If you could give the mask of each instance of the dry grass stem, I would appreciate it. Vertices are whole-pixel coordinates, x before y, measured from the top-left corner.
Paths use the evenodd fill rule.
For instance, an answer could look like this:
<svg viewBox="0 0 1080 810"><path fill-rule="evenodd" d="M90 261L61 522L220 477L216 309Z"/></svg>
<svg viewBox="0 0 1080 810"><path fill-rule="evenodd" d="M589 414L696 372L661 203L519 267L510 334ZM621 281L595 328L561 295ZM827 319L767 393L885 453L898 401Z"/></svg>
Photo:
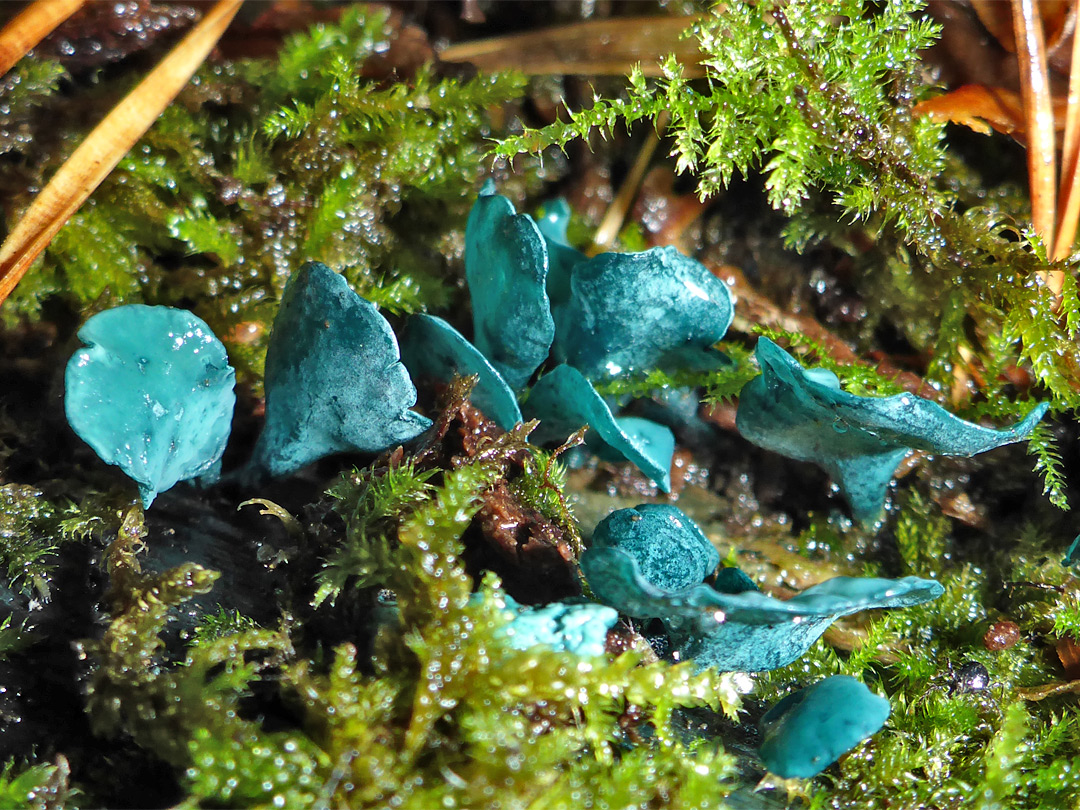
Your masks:
<svg viewBox="0 0 1080 810"><path fill-rule="evenodd" d="M85 0L36 0L10 21L0 32L0 74L6 73L13 66L31 49L84 4Z"/></svg>
<svg viewBox="0 0 1080 810"><path fill-rule="evenodd" d="M682 34L696 21L693 17L648 16L590 21L525 33L459 43L444 49L438 56L446 62L470 62L483 71L513 69L532 75L604 75L625 76L639 62L645 76L662 76L658 61L664 55L673 52L684 67L684 75L691 79L705 76L705 70L699 62L701 55L695 40L682 38Z"/></svg>
<svg viewBox="0 0 1080 810"><path fill-rule="evenodd" d="M634 163L611 204L605 213L595 233L591 253L609 250L614 243L621 229L634 198L639 190L648 167L670 119L669 114L665 111L657 118L654 131L650 134L638 153Z"/></svg>
<svg viewBox="0 0 1080 810"><path fill-rule="evenodd" d="M1056 238L1051 256L1052 261L1064 260L1071 254L1080 217L1080 173L1077 168L1080 155L1080 37L1074 33L1062 156L1061 181L1059 191L1059 198L1061 206ZM1080 18L1080 0L1074 0L1074 19Z"/></svg>
<svg viewBox="0 0 1080 810"><path fill-rule="evenodd" d="M1056 183L1054 125L1045 46L1041 21L1035 0L1012 0L1012 5L1025 113L1025 127L1028 137L1028 161L1033 227L1049 250L1054 244Z"/></svg>
<svg viewBox="0 0 1080 810"><path fill-rule="evenodd" d="M203 19L155 68L137 87L116 106L86 138L33 201L0 248L0 304L6 299L30 266L61 228L156 120L198 69L228 26L243 0L220 0Z"/></svg>

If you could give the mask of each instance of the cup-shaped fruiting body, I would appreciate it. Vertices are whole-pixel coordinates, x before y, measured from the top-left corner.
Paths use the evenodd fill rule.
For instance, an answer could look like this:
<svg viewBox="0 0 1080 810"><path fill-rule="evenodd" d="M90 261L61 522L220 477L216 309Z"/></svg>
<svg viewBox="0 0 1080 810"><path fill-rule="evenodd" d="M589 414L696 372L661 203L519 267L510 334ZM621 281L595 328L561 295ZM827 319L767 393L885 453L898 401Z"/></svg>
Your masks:
<svg viewBox="0 0 1080 810"><path fill-rule="evenodd" d="M844 493L857 520L872 525L881 515L887 488L899 463L914 449L930 453L968 457L1027 438L1047 409L1046 402L1035 407L1023 420L1008 429L996 430L964 421L933 402L906 392L888 397L865 397L842 391L835 375L824 369L804 369L794 358L766 337L760 337L755 352L762 374L745 385L740 395L736 424L741 434L752 443L794 459L815 463L829 473Z"/></svg>
<svg viewBox="0 0 1080 810"><path fill-rule="evenodd" d="M726 286L699 262L668 246L635 253L604 253L574 265L569 276L569 294L565 303L553 306L556 326L554 358L578 369L590 380L606 379L653 368L678 369L707 369L728 366L728 358L712 348L725 334L733 317L732 297Z"/></svg>
<svg viewBox="0 0 1080 810"><path fill-rule="evenodd" d="M320 263L306 263L289 279L269 340L265 370L266 420L251 463L253 472L284 476L324 456L344 451L380 452L417 437L432 424L428 419L408 409L416 402L416 390L405 367L400 361L397 341L386 320L371 303L357 295L342 276Z"/></svg>
<svg viewBox="0 0 1080 810"><path fill-rule="evenodd" d="M617 612L609 607L591 603L556 602L536 607L522 606L505 594L503 599L511 620L503 629L502 633L514 649L527 650L535 646L543 646L558 652L567 652L583 656L598 656L604 653L608 631L614 626L618 618Z"/></svg>
<svg viewBox="0 0 1080 810"><path fill-rule="evenodd" d="M590 587L599 600L634 618L662 620L670 633L676 654L682 659L692 659L701 668L714 668L721 671L758 671L775 669L800 658L836 619L866 609L907 607L937 598L944 590L938 582L912 577L893 579L839 577L820 583L785 601L762 594L748 578L736 569L722 569L713 584L702 581L711 573L720 557L695 524L673 506L666 509L678 514L677 526L663 513L652 514L642 506L613 513L598 528L599 537L581 557L581 566Z"/></svg>
<svg viewBox="0 0 1080 810"><path fill-rule="evenodd" d="M642 576L655 587L673 591L699 584L720 565L720 554L703 534L699 527L678 508L669 504L653 504L645 503L632 508L616 510L598 523L593 533L590 548L615 548L631 556L637 561Z"/></svg>
<svg viewBox="0 0 1080 810"><path fill-rule="evenodd" d="M400 338L402 360L415 381L419 383L426 379L445 384L450 383L456 375L465 376L476 375L477 381L470 394L470 401L504 430L510 430L523 419L515 394L498 371L479 350L443 319L424 314L418 314L411 317Z"/></svg>
<svg viewBox="0 0 1080 810"><path fill-rule="evenodd" d="M187 311L161 306L127 305L95 314L79 331L78 336L86 346L75 353L67 365L65 380L65 411L71 427L107 463L117 465L138 484L144 507L149 507L156 495L180 481L215 474L230 434L235 398L235 376L224 347L204 321Z"/></svg>
<svg viewBox="0 0 1080 810"><path fill-rule="evenodd" d="M815 776L843 755L880 730L889 716L891 707L888 700L875 694L859 681L849 676L834 676L787 696L762 716L760 723L764 740L758 752L767 769L781 778L807 778Z"/></svg>
<svg viewBox="0 0 1080 810"><path fill-rule="evenodd" d="M531 390L525 404L526 414L541 421L533 436L539 442L564 440L568 435L587 425L596 435L586 435L590 444L600 442L599 453L608 450L633 463L664 492L670 492L670 467L675 445L674 435L668 428L650 421L634 417L616 418L592 385L578 370L566 365L560 365L542 377Z"/></svg>
<svg viewBox="0 0 1080 810"><path fill-rule="evenodd" d="M509 199L494 193L494 182L488 181L469 215L466 231L465 268L473 308L474 344L515 391L523 388L537 367L547 358L554 335L554 327L547 293L548 255L544 240L531 216L516 213Z"/></svg>

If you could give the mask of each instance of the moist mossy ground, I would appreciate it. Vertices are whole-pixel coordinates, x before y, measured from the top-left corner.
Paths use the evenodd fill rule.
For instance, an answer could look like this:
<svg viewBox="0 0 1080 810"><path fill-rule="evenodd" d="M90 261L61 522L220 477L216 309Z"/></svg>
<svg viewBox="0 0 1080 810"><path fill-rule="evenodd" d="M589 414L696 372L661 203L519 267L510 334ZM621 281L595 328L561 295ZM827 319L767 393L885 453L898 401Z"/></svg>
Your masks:
<svg viewBox="0 0 1080 810"><path fill-rule="evenodd" d="M926 161L942 170L958 252L944 263L925 245L928 223L887 216L837 220L826 184L810 183L794 225L768 212L762 179L751 174L706 207L695 248L705 259L741 258L758 288L789 293L782 305L814 314L869 360L882 351L935 384L967 418L1009 419L1033 399L1051 399L1055 414L1033 443L972 460L922 460L893 487L885 528L873 534L853 524L819 470L756 450L724 425L723 408L756 371L749 356L755 334L766 334L835 372L856 393L892 394L904 380L834 359L830 346L795 330L752 321L737 301L735 328L723 345L733 367L712 375L652 375L609 383L604 393L648 397L667 386L700 386L716 421L680 424L676 503L702 525L723 556L768 589L802 588L835 574L937 577L946 595L923 607L840 622L798 662L769 674L714 674L664 660L656 628L622 625L603 659L510 649L500 641L500 593L533 602L564 595L593 525L612 509L665 498L632 470L591 461L576 470L526 443L523 429L503 433L466 404L467 382L419 403L437 427L423 445L379 458L332 459L254 493L229 482L207 492L179 486L142 514L133 486L82 446L62 421L61 378L77 326L92 313L123 302L163 303L195 310L226 340L242 389L226 469L246 461L259 426L261 368L267 331L286 278L305 260L326 261L393 317L426 308L461 324L463 226L480 180L491 172L527 212L557 193L599 193L632 162L636 142L619 128L593 148L492 162L491 140L546 123L540 108L551 83L408 63L396 46L444 18L355 6L259 57L214 59L76 216L8 302L0 342L0 709L0 805L38 807L783 807L993 807L1061 809L1080 792L1080 726L1073 680L1080 625L1075 575L1059 562L1074 532L1063 505L1076 472L1075 369L1055 341L1075 338L1075 301L1065 300L1064 318L1038 325L1050 305L1029 282L1039 265L1030 245L979 223L1023 220L1022 176L988 179L969 143L952 152L903 117L925 29L879 31L858 4L798 3L798 27L846 10L867 23L813 44L838 61L828 80L917 140ZM138 60L88 72L31 57L4 79L0 139L8 227L94 117L137 79ZM835 673L855 675L892 702L886 729L816 779L758 792L757 718L789 691ZM903 183L891 141L876 152L848 136L859 179L891 178L904 205L923 205ZM872 36L886 37L894 66L863 76L845 54L873 51ZM532 556L516 558L492 526L511 514ZM827 288L864 309L864 319L829 321ZM998 620L1018 625L1018 643L991 651L983 635ZM972 693L954 675L970 661L986 666L992 686ZM734 93L667 80L679 93ZM820 240L800 256L784 249L788 241ZM797 161L813 143L794 142L786 160ZM489 30L515 24L499 10ZM647 229L629 227L628 241L645 241ZM572 236L596 224L576 215Z"/></svg>

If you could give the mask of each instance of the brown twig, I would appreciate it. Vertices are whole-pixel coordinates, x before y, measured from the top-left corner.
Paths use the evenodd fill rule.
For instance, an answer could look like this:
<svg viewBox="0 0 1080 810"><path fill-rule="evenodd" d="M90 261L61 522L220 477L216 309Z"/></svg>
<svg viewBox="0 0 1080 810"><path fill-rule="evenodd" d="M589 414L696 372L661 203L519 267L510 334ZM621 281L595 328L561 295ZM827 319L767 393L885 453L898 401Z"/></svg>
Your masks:
<svg viewBox="0 0 1080 810"><path fill-rule="evenodd" d="M1044 685L1029 687L1022 687L1016 690L1016 694L1020 699L1031 702L1036 702L1051 697L1072 693L1080 693L1080 680L1064 682L1054 682Z"/></svg>
<svg viewBox="0 0 1080 810"><path fill-rule="evenodd" d="M154 69L133 91L114 107L60 168L34 200L0 248L0 304L4 302L31 265L61 228L149 128L197 70L228 26L243 0L220 0L203 19Z"/></svg>
<svg viewBox="0 0 1080 810"><path fill-rule="evenodd" d="M85 0L36 0L17 15L0 32L0 74L6 73L30 50L84 4Z"/></svg>
<svg viewBox="0 0 1080 810"><path fill-rule="evenodd" d="M647 16L597 20L549 28L538 31L453 44L439 53L439 59L449 62L468 62L485 71L512 69L531 75L610 75L625 76L638 62L645 76L662 76L659 57L672 51L683 65L686 78L699 78L705 75L705 68L700 63L701 55L694 40L681 37L682 33L694 23L695 17Z"/></svg>
<svg viewBox="0 0 1080 810"><path fill-rule="evenodd" d="M617 237L636 194L640 188L650 162L669 122L671 116L664 110L656 119L654 130L642 146L628 174L608 208L595 232L591 252L598 252L610 249Z"/></svg>
<svg viewBox="0 0 1080 810"><path fill-rule="evenodd" d="M1064 135L1059 193L1060 208L1056 238L1050 258L1054 261L1064 260L1071 254L1080 218L1080 134L1080 33L1074 32ZM1074 0L1074 19L1080 16L1080 0Z"/></svg>
<svg viewBox="0 0 1080 810"><path fill-rule="evenodd" d="M1028 138L1028 165L1033 228L1048 249L1053 249L1056 219L1055 210L1055 156L1054 123L1043 30L1035 0L1012 0L1012 5L1025 115L1025 127Z"/></svg>

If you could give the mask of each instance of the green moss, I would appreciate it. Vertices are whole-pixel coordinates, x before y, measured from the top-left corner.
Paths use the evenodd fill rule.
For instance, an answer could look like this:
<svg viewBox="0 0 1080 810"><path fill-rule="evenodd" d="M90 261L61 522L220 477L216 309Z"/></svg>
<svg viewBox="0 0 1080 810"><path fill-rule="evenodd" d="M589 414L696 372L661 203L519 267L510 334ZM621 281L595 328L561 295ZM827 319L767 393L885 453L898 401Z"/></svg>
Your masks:
<svg viewBox="0 0 1080 810"><path fill-rule="evenodd" d="M0 487L0 575L22 597L57 597L53 582L65 543L115 537L105 557L108 620L97 640L84 641L91 746L134 745L178 777L185 807L297 806L402 807L721 807L734 787L753 783L758 765L742 735L736 679L654 659L642 648L589 660L547 650L513 651L501 640L503 590L492 576L479 583L465 572L463 535L495 482L579 540L567 485L580 486L552 454L529 447L523 428L483 446L477 458L441 458L438 445L343 475L325 499L302 510L272 566L246 572L266 593L266 620L214 605L216 573L192 562L154 574L142 571L141 546L160 542L131 510L119 530L92 496L75 509L14 483ZM290 39L275 57L208 66L65 228L4 311L10 320L58 301L81 314L127 300L192 307L229 340L229 353L257 393L266 329L288 273L309 258L341 267L356 289L390 314L445 310L457 299L463 225L489 133L488 109L516 100L524 84L513 75L453 80L428 67L397 83L366 78L359 66L385 49L392 25L383 11L351 7L341 19ZM1043 248L1022 229L1027 205L1014 186L990 187L941 141L942 126L910 114L923 89L919 49L933 38L916 1L871 5L851 0L726 5L694 28L714 71L706 83L689 82L672 60L656 83L635 72L627 95L500 146L506 155L670 111L676 161L711 194L750 169L765 173L767 196L788 215L787 243L801 249L818 244L850 253L852 284L872 310L863 325L836 329L863 349L880 348L874 329L893 326L925 362L925 380L956 393L964 417L1009 421L1046 396L1060 415L1079 402L1080 373L1068 351L1080 326L1080 299L1069 271L1059 304L1039 284ZM1059 810L1080 794L1080 717L1073 696L1030 691L1065 678L1052 644L1061 635L1080 640L1080 615L1059 518L989 509L1002 519L979 531L956 525L927 494L943 468L927 465L902 483L885 532L872 538L798 492L799 470L784 467L781 518L755 500L777 470L731 437L718 446L743 449L713 470L711 492L688 484L683 500L709 514L711 534L774 585L840 573L917 574L939 578L947 592L938 602L901 612L850 618L794 665L752 679L752 703L770 704L797 686L837 673L854 675L891 700L894 713L883 731L803 788L815 808L990 807ZM64 116L46 145L34 141L35 126L62 102L60 67L25 61L0 82L0 152L14 153L3 176L14 188L8 223L81 134ZM744 323L723 348L733 365L716 373L650 374L603 384L606 396L643 396L694 386L711 402L730 401L758 371L746 347L756 333L781 339L808 362L830 368L858 394L893 394L898 384L867 365L839 366L817 341ZM0 777L0 804L39 806L46 792L70 804L65 766L9 762ZM945 484L984 502L1023 486L1023 470L1007 460L963 463ZM1033 434L1030 448L1051 502L1065 508L1072 438L1050 426ZM0 621L0 657L19 665L44 646L34 616ZM955 688L949 673L967 662L981 662L995 685L974 695ZM989 623L1006 617L1021 625L1021 642L993 653L981 641ZM92 106L132 80L104 74L86 94ZM570 239L583 245L591 228L575 213ZM513 183L534 187L536 158ZM623 231L624 244L642 237L632 222ZM1034 386L1022 385L1015 368L1032 371ZM464 397L460 380L447 399Z"/></svg>
<svg viewBox="0 0 1080 810"><path fill-rule="evenodd" d="M48 810L78 807L79 792L69 786L70 769L66 760L60 755L54 764L19 765L12 761L5 762L0 769L0 805L6 808L32 810Z"/></svg>
<svg viewBox="0 0 1080 810"><path fill-rule="evenodd" d="M1061 453L1051 431L1044 425L1038 425L1029 438L1029 453L1037 458L1033 470L1043 478L1043 493L1057 508L1068 511L1069 507L1066 486L1066 478Z"/></svg>
<svg viewBox="0 0 1080 810"><path fill-rule="evenodd" d="M0 660L1 660L30 646L40 638L36 635L27 630L27 624L25 620L18 626L14 623L13 616L9 615L0 620Z"/></svg>
<svg viewBox="0 0 1080 810"><path fill-rule="evenodd" d="M433 487L429 482L438 470L418 470L414 459L380 471L373 470L357 471L344 475L327 494L335 501L334 508L345 519L346 531L343 542L330 552L318 577L319 583L314 600L316 607L329 597L333 601L349 582L357 588L383 584L387 579L392 565L391 545L388 534L395 521L399 521L428 498Z"/></svg>
<svg viewBox="0 0 1080 810"><path fill-rule="evenodd" d="M933 576L939 570L946 551L951 527L949 520L932 506L918 491L912 490L907 494L899 511L895 532L898 549L910 573L919 576Z"/></svg>
<svg viewBox="0 0 1080 810"><path fill-rule="evenodd" d="M653 369L643 374L600 381L593 386L604 396L646 397L666 389L693 388L703 388L703 399L712 402L724 402L733 399L747 382L757 376L760 372L751 360L752 354L744 345L730 341L721 341L717 346L732 361L728 368L708 372L683 370L674 372L662 369Z"/></svg>
<svg viewBox="0 0 1080 810"><path fill-rule="evenodd" d="M56 61L24 59L18 62L5 74L0 83L0 153L23 152L27 150L33 138L30 122L37 108L52 104L66 72Z"/></svg>
<svg viewBox="0 0 1080 810"><path fill-rule="evenodd" d="M950 159L943 142L944 124L913 113L914 104L929 92L921 78L920 51L934 42L939 28L925 16L923 0L903 0L875 6L858 0L808 0L786 4L768 2L720 7L692 25L708 71L708 85L691 83L673 56L662 62L663 78L649 83L639 68L631 74L625 98L596 98L591 108L571 111L569 119L505 139L495 150L504 157L566 144L595 130L610 135L617 126L667 116L678 170L694 174L702 198L723 191L735 176L761 170L770 203L790 217L788 244L800 250L822 238L849 249L858 267L859 286L867 300L884 302L877 315L889 314L916 348L935 352L932 364L939 379L967 340L965 315L974 321L980 335L998 335L1014 362L1026 362L1059 409L1080 405L1080 369L1073 354L1055 348L1073 343L1080 320L1080 305L1071 271L1061 265L1070 281L1059 300L1043 283L1047 251L1023 224L1030 215L1016 195L983 188L974 174ZM996 397L1014 418L1023 409ZM853 247L870 241L873 251Z"/></svg>
<svg viewBox="0 0 1080 810"><path fill-rule="evenodd" d="M223 611L204 617L182 661L170 654L161 636L174 609L211 588L216 574L189 564L155 575L143 574L136 553L147 539L139 511L130 510L105 559L111 578L111 619L100 642L85 644L100 665L90 686L89 707L97 734L124 733L184 773L185 807L338 805L356 807L482 806L497 798L506 807L561 807L585 801L597 806L716 806L733 784L733 759L715 744L684 742L671 726L672 712L681 707L707 708L733 716L740 701L730 676L696 672L692 664L646 663L638 651L590 660L542 648L519 652L506 645L500 632L507 620L499 582L490 574L479 589L463 569L461 536L480 506L482 494L506 473L509 457L520 453L524 436L513 432L493 440L487 452L456 468L420 470L418 457L342 478L330 494L346 528L320 577L324 591L337 596L349 582L392 590L397 609L383 612L371 662L351 642L337 646L327 662L297 654L284 631L258 630L248 620ZM258 717L269 693L289 708L294 726L271 730ZM557 475L539 454L535 459L555 494L540 496L551 509L563 496Z"/></svg>
<svg viewBox="0 0 1080 810"><path fill-rule="evenodd" d="M84 540L95 525L102 523L102 518L93 514L96 505L88 504L81 508L69 504L64 507L58 507L45 498L42 492L30 486L15 484L0 485L0 579L5 587L26 594L34 593L47 600L51 595L50 580L59 563L58 553L63 545L73 541Z"/></svg>
<svg viewBox="0 0 1080 810"><path fill-rule="evenodd" d="M205 615L200 623L195 629L191 637L192 646L205 646L230 636L238 635L259 629L259 625L254 620L234 609L230 610L219 607L218 613Z"/></svg>
<svg viewBox="0 0 1080 810"><path fill-rule="evenodd" d="M356 290L398 313L445 301L448 294L437 268L447 234L464 224L469 194L483 171L481 158L489 108L519 97L524 80L511 76L481 76L463 81L437 77L425 67L408 81L385 86L360 76L359 66L385 46L392 33L384 10L354 7L336 25L319 25L289 40L276 60L251 60L205 68L54 240L40 265L19 286L5 317L38 312L44 298L59 295L75 308L94 309L129 302L180 304L193 309L223 337L243 321L267 326L288 275L304 261L317 260L342 269ZM250 381L261 367L263 333L253 344L235 341L234 363Z"/></svg>
<svg viewBox="0 0 1080 810"><path fill-rule="evenodd" d="M577 555L581 552L582 546L579 526L573 514L572 507L565 494L568 477L567 468L558 461L559 449L550 452L530 446L522 462L523 468L520 474L510 481L510 489L522 503L536 510L545 517L566 530Z"/></svg>
<svg viewBox="0 0 1080 810"><path fill-rule="evenodd" d="M304 808L315 805L322 797L328 763L321 751L300 734L261 734L255 725L249 724L240 729L228 729L231 733L225 737L218 736L215 731L205 727L196 729L188 747L192 764L185 773L189 797L180 807L220 806L233 807L263 806Z"/></svg>
<svg viewBox="0 0 1080 810"><path fill-rule="evenodd" d="M1066 592L1058 602L1056 608L1052 613L1054 634L1065 635L1071 636L1074 641L1080 642L1080 601L1073 594Z"/></svg>
<svg viewBox="0 0 1080 810"><path fill-rule="evenodd" d="M133 508L128 511L107 553L106 565L110 578L110 622L100 640L85 643L85 651L96 658L98 665L88 689L88 709L95 732L108 736L125 731L169 761L176 761L182 757L184 742L168 721L178 710L179 702L172 695L173 685L165 673L165 645L160 635L169 620L172 609L211 589L218 573L187 563L157 575L144 575L137 557L146 535L141 509Z"/></svg>
<svg viewBox="0 0 1080 810"><path fill-rule="evenodd" d="M1030 731L1027 711L1022 703L1014 703L1006 707L1003 720L993 740L987 748L985 758L986 765L984 777L973 793L982 807L1002 806L1006 801L1013 799L1024 781L1020 767L1029 751L1029 735Z"/></svg>

